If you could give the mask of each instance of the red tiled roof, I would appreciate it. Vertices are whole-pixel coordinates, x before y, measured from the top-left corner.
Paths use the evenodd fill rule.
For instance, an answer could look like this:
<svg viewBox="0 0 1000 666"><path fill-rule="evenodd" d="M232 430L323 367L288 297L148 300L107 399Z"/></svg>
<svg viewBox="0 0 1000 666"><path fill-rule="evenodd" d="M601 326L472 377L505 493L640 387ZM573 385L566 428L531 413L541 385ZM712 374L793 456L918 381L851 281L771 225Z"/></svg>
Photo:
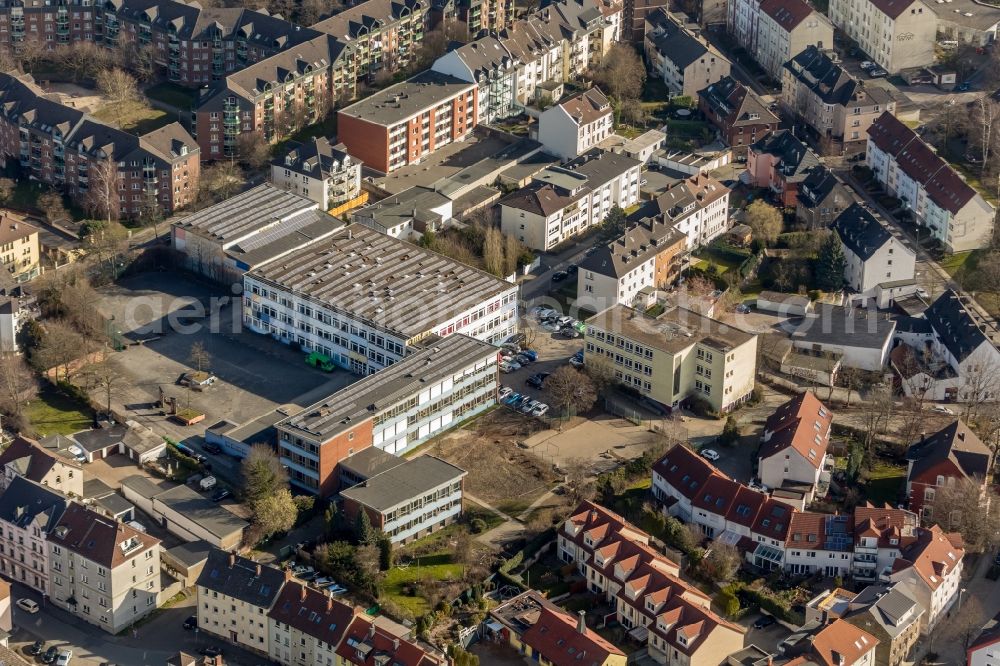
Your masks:
<svg viewBox="0 0 1000 666"><path fill-rule="evenodd" d="M965 551L959 535L945 533L939 526L935 525L928 529L919 529L916 541L906 548L901 555L893 564L893 573L897 573L911 566L916 573L931 590L937 589L947 575L961 563Z"/></svg>
<svg viewBox="0 0 1000 666"><path fill-rule="evenodd" d="M0 470L11 462L25 458L29 458L24 477L32 481L40 482L57 462L79 469L81 466L75 461L58 458L35 442L21 436L16 436L8 446L0 455Z"/></svg>
<svg viewBox="0 0 1000 666"><path fill-rule="evenodd" d="M599 666L605 662L610 655L624 656L623 652L591 629L585 627L582 633L577 628L578 620L567 614L543 607L537 622L523 634L521 640L555 666Z"/></svg>
<svg viewBox="0 0 1000 666"><path fill-rule="evenodd" d="M727 521L742 525L748 528L752 526L760 510L765 504L767 496L761 492L751 489L747 486L741 485L734 498L726 517Z"/></svg>
<svg viewBox="0 0 1000 666"><path fill-rule="evenodd" d="M855 544L862 537L878 537L878 546L883 548L891 546L890 539L897 538L897 543L894 547L903 548L916 538L916 529L918 522L916 514L906 510L894 508L888 505L881 507L876 507L869 503L855 507L853 514Z"/></svg>
<svg viewBox="0 0 1000 666"><path fill-rule="evenodd" d="M293 627L330 645L339 645L354 617L354 609L350 606L316 590L294 581L285 584L277 600L268 614L270 618Z"/></svg>
<svg viewBox="0 0 1000 666"><path fill-rule="evenodd" d="M825 542L825 522L828 514L795 511L791 517L788 537L786 541L786 545L794 548L807 550L816 549L823 549Z"/></svg>
<svg viewBox="0 0 1000 666"><path fill-rule="evenodd" d="M859 662L861 658L876 647L879 642L874 636L842 619L837 619L817 633L813 638L811 652L824 666L851 666Z"/></svg>
<svg viewBox="0 0 1000 666"><path fill-rule="evenodd" d="M767 498L751 529L755 533L780 541L786 541L793 510L790 506L772 498Z"/></svg>
<svg viewBox="0 0 1000 666"><path fill-rule="evenodd" d="M388 661L397 666L433 666L442 663L442 660L424 650L413 642L391 635L384 629L377 626L366 617L356 616L349 626L345 637L337 648L336 653L349 662L361 666L379 666Z"/></svg>
<svg viewBox="0 0 1000 666"><path fill-rule="evenodd" d="M770 433L768 441L763 444L759 454L760 459L767 458L792 448L814 467L818 469L822 463L828 447L833 414L812 392L806 392L793 398L779 407L766 421L765 432Z"/></svg>
<svg viewBox="0 0 1000 666"><path fill-rule="evenodd" d="M718 474L717 470L709 463L683 444L676 444L658 461L654 465L654 470L672 486L689 499L693 499L698 494L709 478Z"/></svg>
<svg viewBox="0 0 1000 666"><path fill-rule="evenodd" d="M809 16L814 10L805 0L762 0L759 9L770 17L786 31L791 31Z"/></svg>
<svg viewBox="0 0 1000 666"><path fill-rule="evenodd" d="M730 512L734 501L742 485L730 479L717 475L713 475L706 482L699 493L692 500L692 505L706 510L721 516L727 516Z"/></svg>
<svg viewBox="0 0 1000 666"><path fill-rule="evenodd" d="M112 569L156 546L160 543L158 539L117 521L108 518L80 504L70 503L57 524L48 535L48 540L103 566Z"/></svg>
<svg viewBox="0 0 1000 666"><path fill-rule="evenodd" d="M893 156L899 166L908 176L922 185L926 191L929 198L939 207L955 215L970 201L976 196L975 190L959 177L957 173L910 129L889 112L885 112L872 125L868 131L870 138L879 149Z"/></svg>

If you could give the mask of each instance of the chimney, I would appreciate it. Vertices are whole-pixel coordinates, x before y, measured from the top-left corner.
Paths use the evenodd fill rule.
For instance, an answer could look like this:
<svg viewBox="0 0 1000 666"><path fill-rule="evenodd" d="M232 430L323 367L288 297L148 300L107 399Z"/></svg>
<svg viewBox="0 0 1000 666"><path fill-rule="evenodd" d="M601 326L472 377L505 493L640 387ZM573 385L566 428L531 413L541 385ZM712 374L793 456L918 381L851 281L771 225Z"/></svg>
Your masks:
<svg viewBox="0 0 1000 666"><path fill-rule="evenodd" d="M256 577L260 577L262 573L262 565L258 563L256 566Z"/></svg>
<svg viewBox="0 0 1000 666"><path fill-rule="evenodd" d="M396 652L400 649L399 648L400 642L398 637L397 637L393 639L393 651Z"/></svg>
<svg viewBox="0 0 1000 666"><path fill-rule="evenodd" d="M284 571L284 580L286 583L291 581L293 577L293 576L292 572L290 568L286 568Z"/></svg>
<svg viewBox="0 0 1000 666"><path fill-rule="evenodd" d="M957 434L957 436L958 440L964 442L965 438L965 432L960 430L959 430Z"/></svg>
<svg viewBox="0 0 1000 666"><path fill-rule="evenodd" d="M304 585L300 585L300 601L303 602L305 601L307 594L307 587Z"/></svg>
<svg viewBox="0 0 1000 666"><path fill-rule="evenodd" d="M334 603L334 597L332 591L328 591L327 598L327 612L332 612Z"/></svg>
<svg viewBox="0 0 1000 666"><path fill-rule="evenodd" d="M578 612L578 616L577 631L581 634L586 634L585 613L583 609Z"/></svg>
<svg viewBox="0 0 1000 666"><path fill-rule="evenodd" d="M235 566L236 556L234 552L230 552L229 555L229 567L231 568Z"/></svg>

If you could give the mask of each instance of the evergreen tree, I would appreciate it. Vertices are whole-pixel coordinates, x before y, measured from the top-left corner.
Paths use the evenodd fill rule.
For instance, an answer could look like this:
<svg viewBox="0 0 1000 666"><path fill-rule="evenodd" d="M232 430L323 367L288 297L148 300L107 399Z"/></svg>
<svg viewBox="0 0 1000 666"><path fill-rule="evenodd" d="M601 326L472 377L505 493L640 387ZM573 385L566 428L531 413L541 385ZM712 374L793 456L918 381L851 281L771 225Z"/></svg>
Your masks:
<svg viewBox="0 0 1000 666"><path fill-rule="evenodd" d="M608 238L617 238L623 235L627 227L627 220L625 212L620 206L614 206L608 213L601 225L602 230Z"/></svg>
<svg viewBox="0 0 1000 666"><path fill-rule="evenodd" d="M355 530L358 543L362 545L372 545L375 543L377 536L366 510L359 508L355 524Z"/></svg>
<svg viewBox="0 0 1000 666"><path fill-rule="evenodd" d="M382 534L378 540L379 554L379 566L381 571L387 571L392 567L393 561L393 549L391 541L388 536Z"/></svg>
<svg viewBox="0 0 1000 666"><path fill-rule="evenodd" d="M830 233L824 241L817 260L816 277L817 286L826 291L836 291L842 288L844 283L844 272L846 265L846 261L838 233Z"/></svg>

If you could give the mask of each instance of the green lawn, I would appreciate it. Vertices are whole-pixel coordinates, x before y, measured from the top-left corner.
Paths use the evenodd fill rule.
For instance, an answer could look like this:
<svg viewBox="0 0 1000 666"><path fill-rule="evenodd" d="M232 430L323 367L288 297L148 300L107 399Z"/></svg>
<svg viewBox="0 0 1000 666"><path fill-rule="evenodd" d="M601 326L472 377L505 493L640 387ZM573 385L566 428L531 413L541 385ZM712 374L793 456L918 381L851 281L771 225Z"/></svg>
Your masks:
<svg viewBox="0 0 1000 666"><path fill-rule="evenodd" d="M197 98L197 92L169 82L164 82L155 85L145 90L145 95L149 98L176 107L181 110L186 110L192 108Z"/></svg>
<svg viewBox="0 0 1000 666"><path fill-rule="evenodd" d="M728 253L719 251L711 247L703 247L694 254L699 260L695 265L696 269L707 270L710 264L713 263L718 267L718 275L723 274L729 270L734 270L738 268L741 262L736 260L734 256Z"/></svg>
<svg viewBox="0 0 1000 666"><path fill-rule="evenodd" d="M952 254L944 257L940 263L947 273L954 278L959 271L973 255L973 251Z"/></svg>
<svg viewBox="0 0 1000 666"><path fill-rule="evenodd" d="M419 596L406 594L407 585L428 577L438 580L455 580L461 577L463 573L462 565L451 562L451 554L443 552L420 557L404 568L399 566L394 567L388 571L382 585L382 591L383 595L410 612L416 617L426 614L430 609L426 600Z"/></svg>
<svg viewBox="0 0 1000 666"><path fill-rule="evenodd" d="M504 522L504 518L495 512L465 498L463 502L463 507L464 517L466 521L471 523L473 520L480 519L484 521L486 525L486 531L495 528Z"/></svg>
<svg viewBox="0 0 1000 666"><path fill-rule="evenodd" d="M58 434L67 435L90 428L92 421L89 408L73 400L54 388L46 387L40 393L38 397L30 402L26 409L26 414L34 430L40 435L44 436Z"/></svg>
<svg viewBox="0 0 1000 666"><path fill-rule="evenodd" d="M886 503L894 505L898 502L900 490L905 483L906 475L906 468L880 462L867 472L868 480L863 489L866 498L874 504L879 505Z"/></svg>
<svg viewBox="0 0 1000 666"><path fill-rule="evenodd" d="M139 135L158 129L176 120L176 115L159 109L155 109L142 103L129 103L125 104L109 104L102 107L93 114L95 118L117 126L126 131Z"/></svg>

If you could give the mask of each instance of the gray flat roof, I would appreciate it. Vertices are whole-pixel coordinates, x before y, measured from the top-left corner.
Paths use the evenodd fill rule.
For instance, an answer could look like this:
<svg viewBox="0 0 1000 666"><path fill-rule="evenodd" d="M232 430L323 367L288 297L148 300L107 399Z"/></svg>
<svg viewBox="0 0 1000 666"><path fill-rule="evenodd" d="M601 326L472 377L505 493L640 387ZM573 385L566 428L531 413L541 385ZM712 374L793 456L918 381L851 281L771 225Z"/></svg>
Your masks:
<svg viewBox="0 0 1000 666"><path fill-rule="evenodd" d="M587 324L631 339L672 354L698 343L720 349L731 349L753 340L757 335L680 307L673 307L656 317L652 317L622 305L616 305L586 320Z"/></svg>
<svg viewBox="0 0 1000 666"><path fill-rule="evenodd" d="M209 552L212 550L212 546L207 541L201 540L185 543L166 550L170 556L188 566L196 565L207 560Z"/></svg>
<svg viewBox="0 0 1000 666"><path fill-rule="evenodd" d="M167 506L172 510L183 515L196 523L212 534L221 538L227 537L246 528L248 523L234 514L188 487L184 485L179 485L155 495L155 499Z"/></svg>
<svg viewBox="0 0 1000 666"><path fill-rule="evenodd" d="M351 224L326 239L295 251L276 261L246 273L248 277L307 298L334 311L364 320L374 326L408 339L416 337L486 301L517 287L488 273L408 242L379 233L360 224Z"/></svg>
<svg viewBox="0 0 1000 666"><path fill-rule="evenodd" d="M134 509L134 506L120 495L116 493L111 493L95 500L95 503L103 508L109 513L116 516L126 513Z"/></svg>
<svg viewBox="0 0 1000 666"><path fill-rule="evenodd" d="M279 428L291 431L299 430L310 436L324 441L341 431L349 429L378 410L388 407L446 377L488 356L497 354L497 347L464 335L455 334L437 341L433 347L414 353L375 374L366 377L316 403L278 424Z"/></svg>
<svg viewBox="0 0 1000 666"><path fill-rule="evenodd" d="M330 235L343 226L344 222L322 211L316 210L305 210L295 214L271 230L261 233L226 250L228 255L249 267L258 266Z"/></svg>
<svg viewBox="0 0 1000 666"><path fill-rule="evenodd" d="M121 480L121 485L129 488L143 497L151 499L164 491L166 489L148 478L139 474L136 474L125 478Z"/></svg>
<svg viewBox="0 0 1000 666"><path fill-rule="evenodd" d="M351 472L356 476L363 478L369 478L404 463L405 459L389 453L375 446L371 446L358 452L339 462L338 466L342 469Z"/></svg>
<svg viewBox="0 0 1000 666"><path fill-rule="evenodd" d="M463 81L455 77L433 71L427 70L408 80L384 89L359 101L339 111L340 114L355 117L378 125L391 126L399 123L426 110L434 107L463 92L474 90L476 84Z"/></svg>
<svg viewBox="0 0 1000 666"><path fill-rule="evenodd" d="M318 204L304 197L265 183L184 218L174 223L175 227L196 232L223 242L260 231L277 222L303 210L318 208Z"/></svg>
<svg viewBox="0 0 1000 666"><path fill-rule="evenodd" d="M232 439L247 444L271 441L275 424L284 419L301 411L301 408L295 405L284 405L244 423L240 424L224 421L216 424L208 429Z"/></svg>
<svg viewBox="0 0 1000 666"><path fill-rule="evenodd" d="M399 505L409 501L445 484L459 480L468 473L464 470L433 456L423 455L370 478L365 482L341 492L341 495L380 512L386 512Z"/></svg>

